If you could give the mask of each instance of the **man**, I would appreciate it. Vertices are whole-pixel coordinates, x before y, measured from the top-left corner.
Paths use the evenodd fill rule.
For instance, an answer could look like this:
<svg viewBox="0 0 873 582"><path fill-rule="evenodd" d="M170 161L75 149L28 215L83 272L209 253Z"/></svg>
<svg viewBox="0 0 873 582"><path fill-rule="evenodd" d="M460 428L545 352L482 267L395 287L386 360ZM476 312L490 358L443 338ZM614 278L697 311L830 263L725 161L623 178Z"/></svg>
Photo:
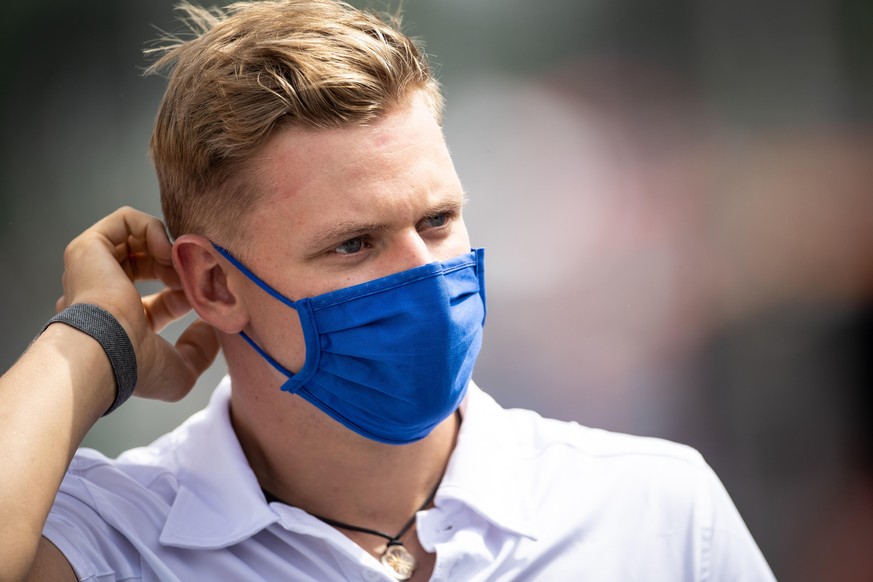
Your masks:
<svg viewBox="0 0 873 582"><path fill-rule="evenodd" d="M540 418L530 411L505 411L470 381L485 319L483 251L471 249L462 214L464 195L440 131L441 97L424 59L407 37L371 16L331 0L283 0L235 6L228 15L186 8L199 36L171 47L155 68L174 66L151 142L171 244L158 220L125 207L74 239L65 253L64 293L58 315L0 381L0 444L7 455L0 487L0 571L3 579L158 580L570 580L770 580L772 575L718 480L696 452L680 445L607 433ZM74 451L92 423L131 394L174 401L183 396L221 348L230 371L205 410L151 445L110 460L92 451ZM200 316L173 347L161 340L156 331L193 308ZM168 287L155 295L141 299L131 281L158 278Z"/></svg>

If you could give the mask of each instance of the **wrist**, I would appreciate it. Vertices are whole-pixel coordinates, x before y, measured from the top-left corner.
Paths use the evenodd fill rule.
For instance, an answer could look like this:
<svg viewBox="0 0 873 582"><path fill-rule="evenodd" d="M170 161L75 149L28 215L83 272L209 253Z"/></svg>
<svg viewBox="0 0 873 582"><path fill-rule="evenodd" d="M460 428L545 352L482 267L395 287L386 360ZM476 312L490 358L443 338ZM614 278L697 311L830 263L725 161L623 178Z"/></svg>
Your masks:
<svg viewBox="0 0 873 582"><path fill-rule="evenodd" d="M45 377L52 378L51 385L61 387L66 385L66 393L60 392L45 395L56 403L58 399L70 397L76 402L75 407L81 411L89 411L84 415L89 419L85 431L111 407L116 397L115 379L109 359L99 342L87 334L73 327L57 322L49 322L25 355L37 358L44 370Z"/></svg>
<svg viewBox="0 0 873 582"><path fill-rule="evenodd" d="M132 394L135 388L137 379L137 366L135 352L126 331L113 315L99 306L88 304L72 304L48 321L43 330L56 323L61 323L91 337L102 349L109 362L115 385L115 398L104 414L108 414L123 404Z"/></svg>

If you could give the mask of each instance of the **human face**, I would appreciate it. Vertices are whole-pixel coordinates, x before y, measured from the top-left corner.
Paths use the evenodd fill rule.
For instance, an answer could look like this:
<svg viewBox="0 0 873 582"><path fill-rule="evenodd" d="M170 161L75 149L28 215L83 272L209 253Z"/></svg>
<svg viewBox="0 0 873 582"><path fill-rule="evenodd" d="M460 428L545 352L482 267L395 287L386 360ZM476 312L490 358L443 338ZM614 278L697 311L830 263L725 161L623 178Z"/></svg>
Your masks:
<svg viewBox="0 0 873 582"><path fill-rule="evenodd" d="M416 93L402 106L369 126L322 130L292 128L282 131L271 140L254 163L253 171L265 194L253 210L246 263L255 273L284 295L295 300L324 293L469 252L470 242L462 217L463 192L440 129L426 100ZM301 369L305 355L297 314L245 280L243 284L249 319L246 332L292 372Z"/></svg>

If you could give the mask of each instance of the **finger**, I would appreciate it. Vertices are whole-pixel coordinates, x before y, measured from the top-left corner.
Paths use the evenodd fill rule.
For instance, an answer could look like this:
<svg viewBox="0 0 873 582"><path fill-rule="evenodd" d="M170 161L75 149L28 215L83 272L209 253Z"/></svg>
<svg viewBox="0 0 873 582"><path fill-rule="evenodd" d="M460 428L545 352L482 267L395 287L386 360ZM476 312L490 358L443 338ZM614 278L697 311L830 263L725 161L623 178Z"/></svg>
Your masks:
<svg viewBox="0 0 873 582"><path fill-rule="evenodd" d="M186 303L173 295L179 290L168 270L172 269L171 246L161 222L157 218L130 208L121 208L97 223L68 244L64 254L64 305L81 302L97 304L112 313L129 334L136 348L142 341L153 342L148 339L152 331L145 316L148 312L154 329L159 329L188 309ZM144 302L132 281L141 278L155 278L158 269L173 287L165 296L160 294Z"/></svg>
<svg viewBox="0 0 873 582"><path fill-rule="evenodd" d="M158 332L174 321L180 318L190 311L191 307L183 291L171 289L165 289L143 298L142 302L146 317L150 327L153 331Z"/></svg>
<svg viewBox="0 0 873 582"><path fill-rule="evenodd" d="M220 346L217 333L213 327L199 318L187 328L180 336L176 343L176 347L191 372L197 377L207 370L217 356Z"/></svg>
<svg viewBox="0 0 873 582"><path fill-rule="evenodd" d="M166 259L165 255L169 242L161 224L155 228L150 227L153 223L149 223L149 227L145 233L132 233L126 240L114 246L114 256L116 260L122 267L130 280L160 279L167 286L173 288L181 288L181 282L170 259ZM170 256L172 246L170 245Z"/></svg>
<svg viewBox="0 0 873 582"><path fill-rule="evenodd" d="M148 223L145 235L146 244L146 248L150 255L154 257L159 264L172 266L172 245L163 222L156 220Z"/></svg>
<svg viewBox="0 0 873 582"><path fill-rule="evenodd" d="M160 263L154 263L154 274L166 287L173 289L182 289L181 279L172 264L168 265L164 265Z"/></svg>
<svg viewBox="0 0 873 582"><path fill-rule="evenodd" d="M130 208L122 208L101 220L73 240L65 249L64 258L65 271L91 271L91 275L95 275L94 269L104 269L104 277L119 266L130 281L140 278L153 278L153 263L171 266L171 246L161 223L157 218ZM153 251L149 250L146 241L147 237L152 240ZM114 267L102 260L96 260L102 256L112 261ZM152 231L159 234L148 234Z"/></svg>
<svg viewBox="0 0 873 582"><path fill-rule="evenodd" d="M171 286L176 286L175 277L172 273L172 246L162 223L158 218L125 206L96 223L73 241L70 246L72 251L91 248L93 244L99 244L107 248L130 280L151 279L157 278L166 279ZM160 265L162 269L159 274L156 265Z"/></svg>
<svg viewBox="0 0 873 582"><path fill-rule="evenodd" d="M197 320L186 329L173 346L161 338L154 336L158 339L155 363L159 365L151 369L153 373L151 379L144 378L138 383L137 390L140 396L168 401L177 401L189 393L199 377L213 362L219 350L217 334L213 328L201 320Z"/></svg>
<svg viewBox="0 0 873 582"><path fill-rule="evenodd" d="M147 241L146 247L151 257L155 260L166 265L171 264L172 247L162 223L158 218L129 207L123 207L98 222L89 230L105 238L113 248L128 244L133 240L143 240Z"/></svg>
<svg viewBox="0 0 873 582"><path fill-rule="evenodd" d="M136 250L139 244L131 242L130 244L119 245L115 250L114 256L125 273L128 279L132 281L159 279L165 286L175 289L181 289L181 280L172 264L167 265L155 260L144 247L140 250ZM145 245L144 240L140 244Z"/></svg>

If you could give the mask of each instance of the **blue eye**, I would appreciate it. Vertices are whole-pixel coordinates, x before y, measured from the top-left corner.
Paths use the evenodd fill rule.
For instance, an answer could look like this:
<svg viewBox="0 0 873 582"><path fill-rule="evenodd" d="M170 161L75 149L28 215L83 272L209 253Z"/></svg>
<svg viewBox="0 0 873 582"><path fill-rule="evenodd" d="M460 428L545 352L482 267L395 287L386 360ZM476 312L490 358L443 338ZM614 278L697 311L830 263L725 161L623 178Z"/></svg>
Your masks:
<svg viewBox="0 0 873 582"><path fill-rule="evenodd" d="M344 242L333 250L338 254L354 254L361 251L364 243L362 238L358 237Z"/></svg>
<svg viewBox="0 0 873 582"><path fill-rule="evenodd" d="M448 223L449 219L449 214L445 212L430 216L426 217L423 221L427 227L432 228L438 228L444 226Z"/></svg>

